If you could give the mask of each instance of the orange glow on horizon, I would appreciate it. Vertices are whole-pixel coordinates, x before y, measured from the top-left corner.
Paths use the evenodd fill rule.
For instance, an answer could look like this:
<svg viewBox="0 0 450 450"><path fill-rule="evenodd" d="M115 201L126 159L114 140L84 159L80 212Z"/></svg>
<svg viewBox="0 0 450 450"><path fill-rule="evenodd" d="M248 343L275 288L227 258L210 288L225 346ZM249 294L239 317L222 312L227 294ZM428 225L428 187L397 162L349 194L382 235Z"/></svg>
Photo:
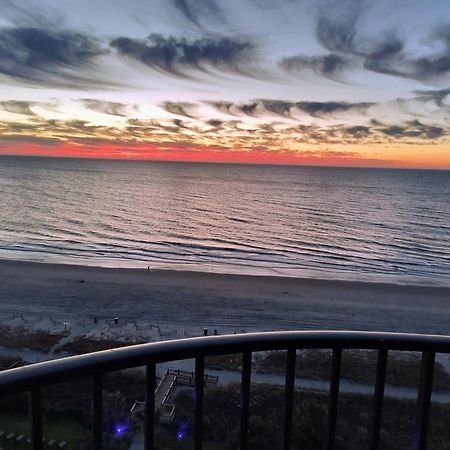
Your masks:
<svg viewBox="0 0 450 450"><path fill-rule="evenodd" d="M23 156L69 157L80 158L171 161L194 162L259 164L302 165L395 168L413 168L450 169L450 152L443 151L442 146L421 146L417 148L409 146L399 146L395 150L389 149L382 152L365 149L361 152L347 145L337 146L336 151L325 148L314 149L315 145L298 151L268 150L264 148L236 149L227 149L220 147L171 143L165 144L131 144L127 143L121 144L98 143L94 145L68 141L68 142L52 145L45 145L36 143L14 142L0 143L0 155ZM395 159L388 156L397 155Z"/></svg>

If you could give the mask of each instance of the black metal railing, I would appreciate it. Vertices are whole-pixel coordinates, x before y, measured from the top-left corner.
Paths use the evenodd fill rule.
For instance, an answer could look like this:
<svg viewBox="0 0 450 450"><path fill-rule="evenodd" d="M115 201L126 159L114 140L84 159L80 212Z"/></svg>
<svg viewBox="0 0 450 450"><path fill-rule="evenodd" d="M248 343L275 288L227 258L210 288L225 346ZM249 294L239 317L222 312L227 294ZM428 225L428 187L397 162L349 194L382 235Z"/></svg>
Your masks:
<svg viewBox="0 0 450 450"><path fill-rule="evenodd" d="M248 449L249 409L252 357L253 352L272 350L287 350L286 364L283 450L290 449L296 362L296 349L332 349L332 364L329 395L327 449L333 449L335 444L342 353L343 349L369 349L378 351L369 449L376 450L379 444L388 354L388 350L413 351L422 353L415 426L412 450L425 450L426 446L435 357L436 353L450 353L450 336L437 336L390 333L338 331L298 331L294 332L277 332L203 337L144 344L70 357L8 370L0 372L0 395L30 391L30 415L33 450L42 450L42 390L44 386L85 377L92 377L93 401L93 450L102 450L102 403L103 375L108 372L140 366L146 366L145 441L145 450L152 450L154 446L156 364L164 362L195 358L194 446L196 450L202 450L205 357L223 354L242 353L242 370L240 412L240 450Z"/></svg>

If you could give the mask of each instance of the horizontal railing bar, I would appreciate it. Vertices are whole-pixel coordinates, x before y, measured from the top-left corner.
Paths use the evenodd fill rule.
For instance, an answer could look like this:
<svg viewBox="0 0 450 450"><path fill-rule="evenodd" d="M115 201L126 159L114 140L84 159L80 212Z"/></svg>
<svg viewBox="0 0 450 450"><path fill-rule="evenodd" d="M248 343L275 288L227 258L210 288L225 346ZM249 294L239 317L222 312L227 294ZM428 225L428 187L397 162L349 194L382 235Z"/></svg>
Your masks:
<svg viewBox="0 0 450 450"><path fill-rule="evenodd" d="M415 351L433 351L439 353L450 353L450 336L443 336L391 333L344 331L293 331L291 332L266 332L192 338L136 345L54 360L0 372L0 394L16 392L27 390L31 382L38 385L44 385L92 376L98 372L107 372L145 365L150 361L155 363L194 358L200 355L206 356L242 352L253 352L269 350L283 350L289 348L306 349L310 348L373 349L386 348L390 350Z"/></svg>

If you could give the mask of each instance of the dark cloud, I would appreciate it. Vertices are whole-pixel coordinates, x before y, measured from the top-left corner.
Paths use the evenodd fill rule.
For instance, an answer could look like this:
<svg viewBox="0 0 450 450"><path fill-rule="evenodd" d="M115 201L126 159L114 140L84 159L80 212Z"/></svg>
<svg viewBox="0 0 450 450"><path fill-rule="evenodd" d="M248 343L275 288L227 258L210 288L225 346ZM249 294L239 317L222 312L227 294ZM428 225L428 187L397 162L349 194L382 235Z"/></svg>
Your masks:
<svg viewBox="0 0 450 450"><path fill-rule="evenodd" d="M27 82L55 86L79 87L84 84L91 85L93 81L82 74L84 69L88 68L95 58L103 53L99 43L94 39L84 34L67 31L56 31L34 28L18 27L0 29L0 74Z"/></svg>
<svg viewBox="0 0 450 450"><path fill-rule="evenodd" d="M81 99L81 101L87 108L97 112L105 114L125 117L127 116L127 112L129 105L117 102L105 101L94 99Z"/></svg>
<svg viewBox="0 0 450 450"><path fill-rule="evenodd" d="M450 25L440 27L433 31L430 37L430 41L432 44L439 42L444 48L441 52L427 57L420 57L413 61L416 78L423 79L429 79L446 75L450 72Z"/></svg>
<svg viewBox="0 0 450 450"><path fill-rule="evenodd" d="M363 138L369 135L371 132L370 128L365 126L352 126L354 127L349 127L345 128L346 135L347 134L353 136L351 137L359 138Z"/></svg>
<svg viewBox="0 0 450 450"><path fill-rule="evenodd" d="M235 108L240 112L246 115L253 117L257 115L258 102L252 102L248 103L245 103L237 105L235 105Z"/></svg>
<svg viewBox="0 0 450 450"><path fill-rule="evenodd" d="M185 19L199 27L203 27L203 23L205 22L209 24L213 21L218 22L224 22L224 16L222 11L214 0L171 0L174 7L183 15Z"/></svg>
<svg viewBox="0 0 450 450"><path fill-rule="evenodd" d="M179 119L174 119L172 122L175 127L180 128L188 128L185 124L183 120Z"/></svg>
<svg viewBox="0 0 450 450"><path fill-rule="evenodd" d="M450 73L450 25L438 27L429 34L428 39L432 53L427 56L413 57L407 53L405 41L393 33L384 33L382 38L367 37L363 32L361 18L367 10L367 1L347 0L335 3L334 7L321 9L320 16L317 23L316 32L319 42L329 51L340 56L352 59L355 66L362 61L363 66L368 70L379 73L425 81L441 77ZM441 50L434 50L438 47L436 43L440 44Z"/></svg>
<svg viewBox="0 0 450 450"><path fill-rule="evenodd" d="M295 112L301 111L313 117L317 117L336 114L336 113L347 112L365 113L368 108L375 105L375 103L365 102L352 103L348 102L294 102L272 99L261 99L245 103L236 103L216 101L209 103L213 106L220 112L232 115L244 114L253 117L258 117L271 114L283 117L293 118Z"/></svg>
<svg viewBox="0 0 450 450"><path fill-rule="evenodd" d="M167 101L160 105L164 110L172 114L183 116L189 118L196 118L190 111L196 107L195 104L188 102L171 102Z"/></svg>
<svg viewBox="0 0 450 450"><path fill-rule="evenodd" d="M406 127L394 125L395 126L391 126L384 128L380 128L379 131L384 134L388 136L397 137L417 137L421 133L414 130L410 130Z"/></svg>
<svg viewBox="0 0 450 450"><path fill-rule="evenodd" d="M391 37L384 41L375 44L370 47L372 47L364 57L364 67L369 70L380 73L401 76L405 76L405 74L401 72L400 65L404 58L403 53L404 43L395 37Z"/></svg>
<svg viewBox="0 0 450 450"><path fill-rule="evenodd" d="M349 65L348 59L336 54L332 53L327 55L317 56L310 56L300 55L284 58L279 62L279 66L286 71L294 75L301 71L309 69L329 79L336 79Z"/></svg>
<svg viewBox="0 0 450 450"><path fill-rule="evenodd" d="M22 101L12 100L4 101L0 102L0 108L6 111L11 113L32 116L36 115L31 108L34 104L34 102Z"/></svg>
<svg viewBox="0 0 450 450"><path fill-rule="evenodd" d="M418 91L414 91L416 98L414 99L425 102L431 101L435 103L439 107L444 107L444 101L450 94L450 88L439 90Z"/></svg>
<svg viewBox="0 0 450 450"><path fill-rule="evenodd" d="M152 34L146 39L133 39L125 37L117 38L110 42L110 46L116 50L119 54L148 66L162 73L178 77L191 78L194 72L210 73L211 70L232 72L245 74L244 65L248 64L249 60L253 55L256 46L246 39L224 37L216 38L206 38L190 41L184 38L164 37L159 34Z"/></svg>
<svg viewBox="0 0 450 450"><path fill-rule="evenodd" d="M341 5L348 14L342 14L337 17L332 16L333 11L327 11L324 9L317 23L316 33L321 44L328 50L336 54L354 58L354 65L358 59L362 59L363 65L366 69L376 72L404 76L400 71L399 62L403 60L403 43L396 37L392 36L388 36L378 41L371 41L366 38L361 37L358 24L363 11L363 6L364 2L348 1Z"/></svg>
<svg viewBox="0 0 450 450"><path fill-rule="evenodd" d="M331 115L338 113L345 112L350 112L365 113L368 108L375 105L375 103L365 102L354 103L346 102L339 102L331 101L329 102L297 102L296 107L300 110L308 114L313 117L317 117Z"/></svg>
<svg viewBox="0 0 450 450"><path fill-rule="evenodd" d="M233 103L232 102L222 101L208 101L206 103L212 106L220 112L224 114L228 114L233 115L231 108L233 107Z"/></svg>
<svg viewBox="0 0 450 450"><path fill-rule="evenodd" d="M290 117L292 108L296 106L293 102L278 100L269 100L265 99L260 101L261 102L265 110L279 116Z"/></svg>
<svg viewBox="0 0 450 450"><path fill-rule="evenodd" d="M379 132L390 137L402 138L406 137L411 138L415 138L420 137L430 139L436 139L448 134L444 128L436 126L424 124L417 120L406 122L403 126L396 125L379 128L378 129Z"/></svg>
<svg viewBox="0 0 450 450"><path fill-rule="evenodd" d="M22 142L20 143L38 144L48 146L53 146L61 143L61 140L57 138L44 137L34 136L11 134L13 135L0 134L0 142L15 143Z"/></svg>
<svg viewBox="0 0 450 450"><path fill-rule="evenodd" d="M217 119L211 119L206 121L206 124L214 128L219 128L225 123L221 120Z"/></svg>
<svg viewBox="0 0 450 450"><path fill-rule="evenodd" d="M358 22L365 8L366 4L365 0L343 0L336 2L327 1L320 9L316 30L317 36L319 40L325 48L332 52L337 54L346 53L353 54L355 50L355 39Z"/></svg>
<svg viewBox="0 0 450 450"><path fill-rule="evenodd" d="M236 103L221 101L207 102L218 110L219 112L235 116L238 115L246 115L252 117L256 117L264 113L265 109L263 103L264 101L256 100L251 102L243 103Z"/></svg>

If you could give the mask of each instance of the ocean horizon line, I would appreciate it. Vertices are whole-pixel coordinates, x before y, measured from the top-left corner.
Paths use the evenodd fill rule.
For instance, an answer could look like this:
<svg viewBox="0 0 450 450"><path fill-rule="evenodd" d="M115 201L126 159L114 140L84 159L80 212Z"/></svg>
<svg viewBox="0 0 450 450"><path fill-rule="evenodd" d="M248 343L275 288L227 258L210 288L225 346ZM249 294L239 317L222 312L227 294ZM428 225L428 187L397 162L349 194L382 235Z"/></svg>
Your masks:
<svg viewBox="0 0 450 450"><path fill-rule="evenodd" d="M199 161L160 159L134 158L118 158L98 157L76 156L52 155L37 155L11 154L1 153L0 158L11 158L65 160L100 161L148 163L189 164L197 165L232 166L269 167L308 168L340 169L371 170L411 171L450 172L450 167L438 167L380 166L352 165L342 165L291 163L292 164L271 162L272 163L257 162L221 161Z"/></svg>

